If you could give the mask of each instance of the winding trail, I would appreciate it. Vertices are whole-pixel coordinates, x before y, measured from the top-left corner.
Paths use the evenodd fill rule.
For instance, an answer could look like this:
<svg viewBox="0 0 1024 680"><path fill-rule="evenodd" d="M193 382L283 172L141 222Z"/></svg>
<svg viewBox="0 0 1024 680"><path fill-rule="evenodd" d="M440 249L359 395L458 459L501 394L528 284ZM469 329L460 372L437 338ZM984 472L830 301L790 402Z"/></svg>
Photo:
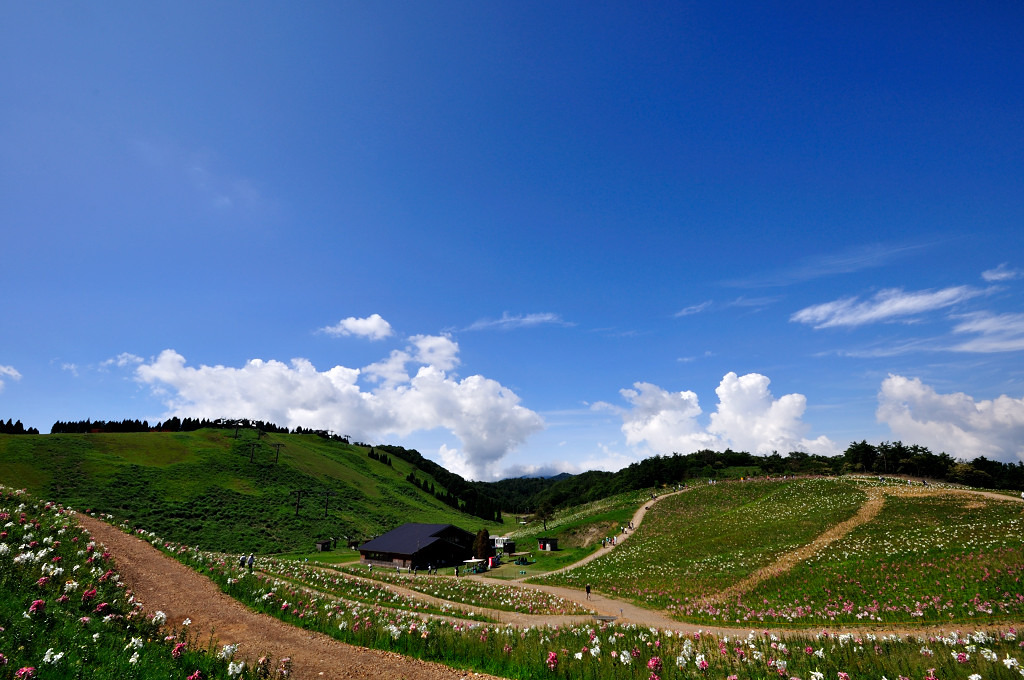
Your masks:
<svg viewBox="0 0 1024 680"><path fill-rule="evenodd" d="M210 580L162 553L148 543L92 517L79 513L75 519L112 553L122 580L144 604L147 611L163 611L168 615L168 626L180 627L184 618L192 619L190 630L199 632L201 641L212 635L219 644L239 644L238 657L253 661L263 655L271 655L276 660L289 655L293 663L293 677L299 680L397 679L412 680L458 680L468 678L487 680L494 677L450 668L441 664L423 661L393 653L347 645L325 635L297 628L267 615L254 612L224 593Z"/></svg>
<svg viewBox="0 0 1024 680"><path fill-rule="evenodd" d="M321 634L299 629L269 616L253 612L218 589L213 582L157 550L147 542L89 516L79 513L75 519L112 553L123 581L150 611L162 610L168 615L168 625L178 627L188 617L201 639L213 635L219 644L239 644L239 656L251 660L266 654L278 659L289 655L293 661L293 676L299 680L391 678L409 680L465 680L472 677L488 680L494 677L465 671L392 653L347 645ZM876 516L883 508L886 495L976 494L994 500L1020 503L1023 499L996 493L975 490L892 486L866 488L867 500L853 517L826 530L807 545L786 554L733 586L708 597L707 601L738 597L764 580L783 573ZM520 587L544 591L592 609L597 617L627 624L688 632L701 631L719 635L746 635L750 625L736 628L683 623L658 612L593 592L589 600L581 590L513 581ZM475 608L503 624L526 627L573 624L592 621L594 616L532 615ZM874 627L855 627L849 631L918 634L949 629L945 627L896 627L880 624ZM617 545L601 549L557 572L578 568L622 545L634 532L618 536ZM393 591L440 604L444 601L404 587L383 583ZM638 528L653 503L686 490L658 497L635 512L633 525ZM470 576L485 582L495 583L481 576ZM829 631L843 632L843 628L832 626ZM801 634L796 628L790 634Z"/></svg>
<svg viewBox="0 0 1024 680"><path fill-rule="evenodd" d="M857 527L870 521L879 514L884 504L884 493L881 487L872 487L865 490L868 499L851 518L826 530L809 543L791 552L782 555L774 562L759 569L737 583L717 593L709 595L703 599L707 603L733 599L751 590L765 580L784 574L828 545L844 537Z"/></svg>

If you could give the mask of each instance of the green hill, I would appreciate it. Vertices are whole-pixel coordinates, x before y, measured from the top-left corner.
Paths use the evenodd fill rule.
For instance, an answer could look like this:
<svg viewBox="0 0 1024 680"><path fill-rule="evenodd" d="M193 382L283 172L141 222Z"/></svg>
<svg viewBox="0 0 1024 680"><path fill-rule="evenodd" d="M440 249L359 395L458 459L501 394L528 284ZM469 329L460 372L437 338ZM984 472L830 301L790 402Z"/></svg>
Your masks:
<svg viewBox="0 0 1024 680"><path fill-rule="evenodd" d="M420 486L432 487L442 496L448 489L428 472L397 456L370 455L368 448L310 434L269 433L259 438L253 429L242 430L202 429L190 432L162 432L25 435L0 435L0 482L79 509L90 509L115 515L172 540L216 550L271 552L312 548L314 540L329 537L364 539L408 521L455 524L469 530L499 525L456 510ZM420 485L407 481L412 472Z"/></svg>

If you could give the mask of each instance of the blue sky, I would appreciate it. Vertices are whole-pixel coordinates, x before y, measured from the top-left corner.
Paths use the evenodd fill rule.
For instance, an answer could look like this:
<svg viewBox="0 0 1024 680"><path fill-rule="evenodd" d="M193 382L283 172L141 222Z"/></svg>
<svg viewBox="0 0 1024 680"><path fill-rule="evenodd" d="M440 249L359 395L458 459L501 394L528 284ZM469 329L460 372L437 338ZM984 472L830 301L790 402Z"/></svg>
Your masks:
<svg viewBox="0 0 1024 680"><path fill-rule="evenodd" d="M4 3L0 13L0 219L5 312L0 323L0 414L47 432L55 420L188 417L257 417L288 426L325 427L363 441L409 445L470 478L622 466L647 455L704 448L839 453L853 441L903 440L969 459L982 455L1014 462L1024 454L1024 11L1018 3L767 7L738 3L195 3Z"/></svg>

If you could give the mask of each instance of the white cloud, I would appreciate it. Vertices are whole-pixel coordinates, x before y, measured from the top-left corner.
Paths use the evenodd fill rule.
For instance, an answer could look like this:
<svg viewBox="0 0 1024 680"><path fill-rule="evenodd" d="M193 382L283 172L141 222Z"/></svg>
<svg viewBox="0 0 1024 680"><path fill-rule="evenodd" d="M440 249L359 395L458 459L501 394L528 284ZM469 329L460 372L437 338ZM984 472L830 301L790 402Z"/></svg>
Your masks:
<svg viewBox="0 0 1024 680"><path fill-rule="evenodd" d="M187 367L185 357L172 350L165 350L154 360L136 367L137 380L149 386L167 405L166 417L246 417L270 421L291 428L297 426L332 429L365 441L378 441L389 436L407 436L414 432L445 428L461 441L462 450L447 455L459 456L474 478L486 478L503 457L545 426L541 416L520 405L518 396L494 380L477 375L458 380L446 374L441 365L455 365L457 346L434 341L430 336L417 336L418 359L406 353L392 353L391 357L368 368L368 373L381 384L369 391L359 386L360 370L339 366L320 372L307 359L294 359L288 364L274 360L252 359L240 368L220 366ZM423 365L411 379L404 372L405 362L435 360L439 365Z"/></svg>
<svg viewBox="0 0 1024 680"><path fill-rule="evenodd" d="M1024 460L1024 399L1015 399L1004 395L992 400L975 401L973 397L963 393L941 394L919 380L891 374L882 383L878 397L877 420L888 425L896 438L925 446L937 453L943 451L955 457L970 460L983 455L989 458L1009 462Z"/></svg>
<svg viewBox="0 0 1024 680"><path fill-rule="evenodd" d="M105 360L100 363L100 368L107 368L111 366L115 366L121 368L142 363L145 359L127 352L123 352L113 358Z"/></svg>
<svg viewBox="0 0 1024 680"><path fill-rule="evenodd" d="M719 400L717 411L710 416L710 424L704 428L698 419L702 412L696 394L690 391L672 393L650 383L635 382L634 388L620 391L632 407L619 410L623 420L622 430L630 447L645 447L656 453L687 453L706 448L720 450L731 448L764 455L775 450L784 453L795 450L819 454L832 455L838 452L836 445L823 435L811 441L803 436L810 427L801 420L806 407L805 396L791 393L776 400L768 389L769 378L758 374L748 374L741 377L731 372L724 377L716 390ZM595 408L608 410L608 404L595 404Z"/></svg>
<svg viewBox="0 0 1024 680"><path fill-rule="evenodd" d="M393 331L391 325L379 315L375 313L369 317L361 318L349 317L341 320L338 324L320 329L325 333L336 336L356 336L368 338L372 340L380 340L392 335Z"/></svg>
<svg viewBox="0 0 1024 680"><path fill-rule="evenodd" d="M20 380L22 376L13 366L4 365L0 365L0 391L2 391L4 386L4 382L3 378L6 376L14 380Z"/></svg>
<svg viewBox="0 0 1024 680"><path fill-rule="evenodd" d="M690 391L671 393L651 383L636 382L633 389L623 389L619 392L631 405L630 409L623 412L622 430L628 445L636 447L644 444L656 452L668 453L673 452L687 453L705 448L720 448L719 438L703 431L696 418L702 413L696 394Z"/></svg>
<svg viewBox="0 0 1024 680"><path fill-rule="evenodd" d="M712 302L713 301L709 300L704 302L686 307L675 313L674 317L683 317L697 314L707 309L711 306Z"/></svg>
<svg viewBox="0 0 1024 680"><path fill-rule="evenodd" d="M549 324L565 326L572 325L562 320L560 315L553 313L537 313L514 316L505 311L500 319L481 319L468 326L465 330L478 330L493 329L505 330Z"/></svg>
<svg viewBox="0 0 1024 680"><path fill-rule="evenodd" d="M787 266L783 269L772 272L753 275L747 278L723 282L727 285L738 287L760 288L766 286L781 287L825 277L829 277L883 266L907 253L926 247L929 244L871 244L839 253L813 256Z"/></svg>
<svg viewBox="0 0 1024 680"><path fill-rule="evenodd" d="M950 348L957 351L987 353L1024 350L1024 314L1012 313L997 315L986 312L980 312L964 316L965 320L954 327L954 333L973 333L979 336Z"/></svg>
<svg viewBox="0 0 1024 680"><path fill-rule="evenodd" d="M1010 269L1007 263L1002 263L995 268L984 271L981 276L985 281L990 282L1004 281L1024 278L1024 271L1017 269Z"/></svg>
<svg viewBox="0 0 1024 680"><path fill-rule="evenodd" d="M724 377L716 390L719 400L718 410L712 414L708 432L718 436L733 448L758 454L766 454L776 451L783 453L795 450L818 454L832 455L838 452L836 446L825 436L810 441L803 436L810 427L801 420L806 408L806 396L795 393L774 399L769 387L771 381L766 376L754 373L739 377L731 371Z"/></svg>
<svg viewBox="0 0 1024 680"><path fill-rule="evenodd" d="M388 387L409 381L409 376L405 368L406 364L413 359L407 352L399 350L393 350L387 359L368 365L362 369L362 374L372 382L379 382Z"/></svg>
<svg viewBox="0 0 1024 680"><path fill-rule="evenodd" d="M855 297L841 299L804 308L791 315L791 320L811 325L818 329L839 326L856 326L912 316L948 307L980 295L986 292L969 286L956 286L934 291L905 292L901 289L888 289L880 291L870 300L860 301Z"/></svg>
<svg viewBox="0 0 1024 680"><path fill-rule="evenodd" d="M458 344L447 335L439 336L417 335L411 337L410 341L416 350L414 357L416 361L428 365L434 366L442 370L451 370L459 364L458 353L459 349Z"/></svg>

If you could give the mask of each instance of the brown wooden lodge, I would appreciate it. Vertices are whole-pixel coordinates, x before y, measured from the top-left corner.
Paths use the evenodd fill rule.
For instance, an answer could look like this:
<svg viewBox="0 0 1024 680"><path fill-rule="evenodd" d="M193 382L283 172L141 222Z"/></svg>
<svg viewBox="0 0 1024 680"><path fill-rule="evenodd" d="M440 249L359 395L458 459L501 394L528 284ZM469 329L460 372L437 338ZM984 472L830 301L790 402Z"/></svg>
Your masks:
<svg viewBox="0 0 1024 680"><path fill-rule="evenodd" d="M408 523L359 546L361 562L382 566L423 569L429 566L438 567L460 565L466 560L473 557L474 535L451 524L430 524Z"/></svg>

